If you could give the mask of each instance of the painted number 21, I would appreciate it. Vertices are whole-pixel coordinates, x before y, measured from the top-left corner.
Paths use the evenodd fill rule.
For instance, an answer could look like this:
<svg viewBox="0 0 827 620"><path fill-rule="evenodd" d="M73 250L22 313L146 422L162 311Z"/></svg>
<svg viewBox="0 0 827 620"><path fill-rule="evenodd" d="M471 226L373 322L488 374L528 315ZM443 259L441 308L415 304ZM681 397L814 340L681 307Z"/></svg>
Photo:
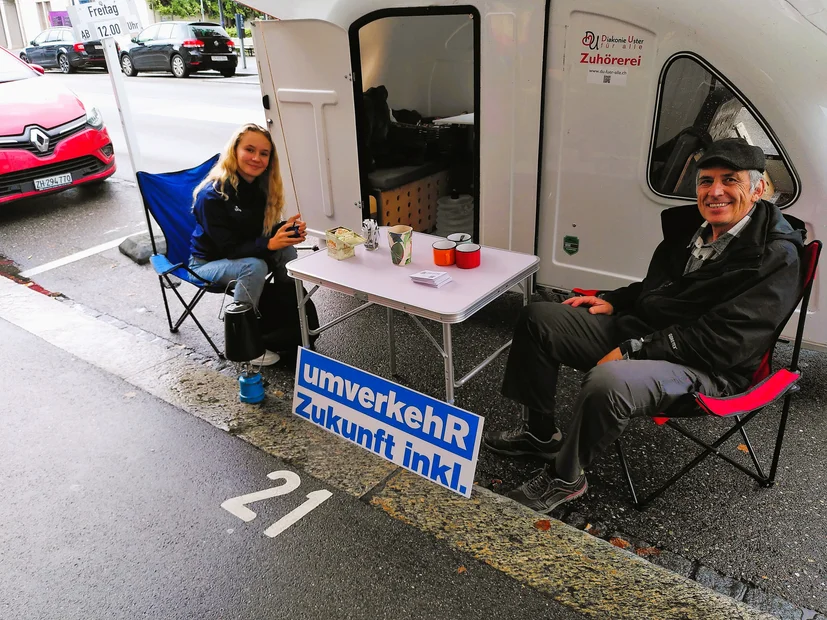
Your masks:
<svg viewBox="0 0 827 620"><path fill-rule="evenodd" d="M253 521L257 514L246 506L251 503L287 494L297 489L300 485L300 479L298 475L289 471L278 471L267 474L270 480L284 480L283 484L263 490L228 499L222 503L221 507L245 522ZM264 531L265 535L272 538L277 536L332 496L331 492L327 490L318 490L307 494L307 501L279 519Z"/></svg>

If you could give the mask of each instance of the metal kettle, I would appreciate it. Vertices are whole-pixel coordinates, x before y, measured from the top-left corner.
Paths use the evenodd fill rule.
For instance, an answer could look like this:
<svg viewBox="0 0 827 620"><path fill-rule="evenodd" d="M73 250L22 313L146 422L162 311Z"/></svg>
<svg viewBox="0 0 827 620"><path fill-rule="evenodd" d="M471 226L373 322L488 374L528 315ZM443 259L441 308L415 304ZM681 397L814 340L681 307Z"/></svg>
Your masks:
<svg viewBox="0 0 827 620"><path fill-rule="evenodd" d="M236 362L248 362L262 356L266 350L261 335L257 311L251 303L235 301L227 305L224 311L225 341L225 353L226 359Z"/></svg>

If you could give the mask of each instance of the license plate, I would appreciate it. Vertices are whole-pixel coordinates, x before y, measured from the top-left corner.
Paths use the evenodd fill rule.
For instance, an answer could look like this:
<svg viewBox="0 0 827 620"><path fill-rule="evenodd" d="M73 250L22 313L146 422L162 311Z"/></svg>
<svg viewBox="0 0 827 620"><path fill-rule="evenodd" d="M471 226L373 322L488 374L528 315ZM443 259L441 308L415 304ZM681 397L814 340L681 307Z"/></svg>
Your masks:
<svg viewBox="0 0 827 620"><path fill-rule="evenodd" d="M103 48L103 46L101 45L94 45L94 49L98 50L102 50Z"/></svg>
<svg viewBox="0 0 827 620"><path fill-rule="evenodd" d="M34 180L34 185L36 191L41 191L72 184L72 174L61 174Z"/></svg>
<svg viewBox="0 0 827 620"><path fill-rule="evenodd" d="M214 55L213 57L212 55L212 60L217 61L226 61L228 60L227 56L223 55Z"/></svg>

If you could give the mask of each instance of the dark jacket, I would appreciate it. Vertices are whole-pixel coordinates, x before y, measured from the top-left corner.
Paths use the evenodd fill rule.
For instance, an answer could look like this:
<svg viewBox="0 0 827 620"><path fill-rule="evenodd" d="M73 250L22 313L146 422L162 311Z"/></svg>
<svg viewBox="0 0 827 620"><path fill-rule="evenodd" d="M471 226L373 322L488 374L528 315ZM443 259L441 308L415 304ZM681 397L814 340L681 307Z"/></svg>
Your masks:
<svg viewBox="0 0 827 620"><path fill-rule="evenodd" d="M262 235L262 231L266 204L266 194L255 183L251 184L239 178L238 192L228 182L225 189L228 199L224 199L212 185L202 188L195 199L193 210L197 224L191 237L191 255L202 260L211 261L226 258L232 259L252 257L267 258L271 253L267 246L270 237Z"/></svg>
<svg viewBox="0 0 827 620"><path fill-rule="evenodd" d="M688 246L701 221L697 206L691 205L665 210L662 214L663 240L656 249L644 281L602 295L613 305L620 319L618 325L624 338L644 338L642 347L633 357L637 359L664 360L712 372L724 379L737 391L748 386L764 354L777 336L777 332L794 307L800 288L800 254L804 235L789 224L775 205L759 200L749 223L738 238L733 239L719 258L706 263L697 271L683 275L690 252Z"/></svg>

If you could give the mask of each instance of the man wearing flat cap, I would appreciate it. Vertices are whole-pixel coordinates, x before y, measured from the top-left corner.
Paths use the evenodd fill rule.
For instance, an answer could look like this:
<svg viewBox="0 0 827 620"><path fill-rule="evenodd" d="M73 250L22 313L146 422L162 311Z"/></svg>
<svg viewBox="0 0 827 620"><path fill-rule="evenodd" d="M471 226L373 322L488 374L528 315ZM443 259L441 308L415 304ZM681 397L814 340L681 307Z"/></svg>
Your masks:
<svg viewBox="0 0 827 620"><path fill-rule="evenodd" d="M501 393L528 408L528 418L518 429L485 433L484 445L494 453L538 457L549 463L540 474L509 493L512 498L542 513L583 494L588 487L584 470L621 435L632 417L657 416L687 394L696 392L723 397L744 391L796 300L799 286L799 254L804 242L801 232L793 229L775 205L763 200L765 158L762 150L737 137L714 142L697 161L697 204L662 211L663 240L655 250L645 280L596 296L574 297L560 304L544 302L527 305L517 322ZM574 419L565 438L555 425L555 392L560 363L586 372L574 408Z"/></svg>

